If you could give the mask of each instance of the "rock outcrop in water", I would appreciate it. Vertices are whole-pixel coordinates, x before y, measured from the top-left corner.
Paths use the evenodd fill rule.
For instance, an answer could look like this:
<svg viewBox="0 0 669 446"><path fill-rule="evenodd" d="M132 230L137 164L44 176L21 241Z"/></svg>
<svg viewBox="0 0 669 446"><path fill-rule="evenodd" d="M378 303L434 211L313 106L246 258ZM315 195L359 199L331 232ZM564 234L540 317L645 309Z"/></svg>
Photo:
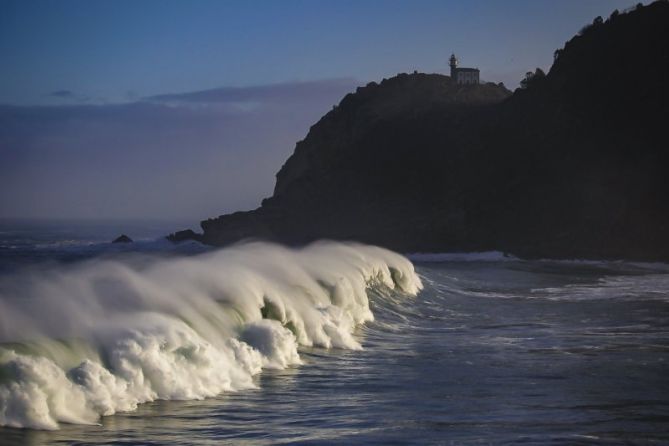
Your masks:
<svg viewBox="0 0 669 446"><path fill-rule="evenodd" d="M407 252L432 252L498 250L526 257L622 258L669 261L669 148L666 135L669 71L669 3L662 1L602 20L598 18L555 54L556 60L547 75L540 72L512 95L501 85L458 86L444 75L405 74L357 89L313 126L278 173L274 194L256 210L225 215L201 222L203 233L174 238L192 238L218 246L249 237L299 244L322 238L357 240Z"/></svg>
<svg viewBox="0 0 669 446"><path fill-rule="evenodd" d="M124 234L121 235L112 241L112 243L132 243L133 241L131 238Z"/></svg>

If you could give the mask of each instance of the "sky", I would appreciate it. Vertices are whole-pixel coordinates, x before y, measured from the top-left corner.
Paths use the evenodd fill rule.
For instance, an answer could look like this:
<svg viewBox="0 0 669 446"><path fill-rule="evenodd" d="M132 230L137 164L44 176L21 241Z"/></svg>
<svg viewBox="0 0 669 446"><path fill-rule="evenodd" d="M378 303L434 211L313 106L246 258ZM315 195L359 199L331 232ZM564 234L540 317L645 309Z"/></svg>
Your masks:
<svg viewBox="0 0 669 446"><path fill-rule="evenodd" d="M262 198L271 195L275 174L313 123L356 86L404 72L448 72L447 59L455 51L462 66L479 67L484 81L503 82L513 90L525 72L538 67L549 70L553 53L595 17L634 5L634 0L440 0L238 1L200 0L67 1L0 0L0 218L110 218L203 219L227 212L256 208Z"/></svg>

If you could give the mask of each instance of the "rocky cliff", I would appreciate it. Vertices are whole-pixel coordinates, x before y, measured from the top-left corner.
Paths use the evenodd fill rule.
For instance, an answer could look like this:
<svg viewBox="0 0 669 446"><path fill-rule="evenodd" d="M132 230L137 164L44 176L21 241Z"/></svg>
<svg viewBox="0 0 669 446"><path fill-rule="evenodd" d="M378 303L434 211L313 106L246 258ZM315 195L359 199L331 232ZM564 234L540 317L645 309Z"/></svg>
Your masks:
<svg viewBox="0 0 669 446"><path fill-rule="evenodd" d="M554 64L547 75L540 72L512 95L502 85L461 86L442 75L404 74L359 88L313 126L280 170L273 195L254 211L237 213L202 221L203 234L183 232L171 235L173 241L192 237L217 246L250 237L300 244L321 238L356 240L385 246L404 252L501 250L528 257L625 258L669 261L668 149L665 127L668 115L669 45L669 3L662 1L602 20L598 18L557 52Z"/></svg>

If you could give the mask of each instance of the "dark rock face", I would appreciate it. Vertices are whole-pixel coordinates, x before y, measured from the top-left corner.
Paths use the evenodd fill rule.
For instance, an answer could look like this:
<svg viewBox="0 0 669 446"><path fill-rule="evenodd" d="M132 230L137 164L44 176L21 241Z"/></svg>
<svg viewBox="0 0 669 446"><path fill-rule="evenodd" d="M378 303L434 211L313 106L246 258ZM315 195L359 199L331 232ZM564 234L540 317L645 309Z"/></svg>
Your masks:
<svg viewBox="0 0 669 446"><path fill-rule="evenodd" d="M189 240L195 240L200 241L201 235L196 233L192 230L188 229L188 230L177 231L177 232L171 234L166 237L168 240L176 243Z"/></svg>
<svg viewBox="0 0 669 446"><path fill-rule="evenodd" d="M194 236L208 244L221 245L253 236L297 245L321 238L354 240L386 246L404 252L499 250L526 257L622 258L669 261L669 150L666 134L669 70L669 3L658 2L606 20L598 20L556 52L556 61L547 76L535 76L524 89L511 94L501 85L457 85L444 75L406 74L358 89L313 126L278 173L274 195L253 211L236 213L202 221L203 234Z"/></svg>
<svg viewBox="0 0 669 446"><path fill-rule="evenodd" d="M124 234L121 235L112 241L112 243L132 243L133 241L131 238Z"/></svg>

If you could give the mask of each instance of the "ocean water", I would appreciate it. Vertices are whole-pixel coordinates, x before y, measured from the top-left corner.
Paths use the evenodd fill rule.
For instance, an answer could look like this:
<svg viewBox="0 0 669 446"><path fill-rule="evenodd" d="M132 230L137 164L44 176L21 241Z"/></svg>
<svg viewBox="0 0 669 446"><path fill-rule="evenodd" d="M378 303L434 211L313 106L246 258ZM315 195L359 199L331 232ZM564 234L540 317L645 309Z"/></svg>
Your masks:
<svg viewBox="0 0 669 446"><path fill-rule="evenodd" d="M622 262L525 261L495 253L402 256L370 246L324 242L296 251L272 244L252 243L217 251L195 244L174 246L157 238L162 227L137 225L139 243L120 246L107 243L124 229L90 226L73 234L60 225L20 227L5 224L0 239L0 426L0 444L315 444L433 444L437 445L546 444L669 444L669 265Z"/></svg>

